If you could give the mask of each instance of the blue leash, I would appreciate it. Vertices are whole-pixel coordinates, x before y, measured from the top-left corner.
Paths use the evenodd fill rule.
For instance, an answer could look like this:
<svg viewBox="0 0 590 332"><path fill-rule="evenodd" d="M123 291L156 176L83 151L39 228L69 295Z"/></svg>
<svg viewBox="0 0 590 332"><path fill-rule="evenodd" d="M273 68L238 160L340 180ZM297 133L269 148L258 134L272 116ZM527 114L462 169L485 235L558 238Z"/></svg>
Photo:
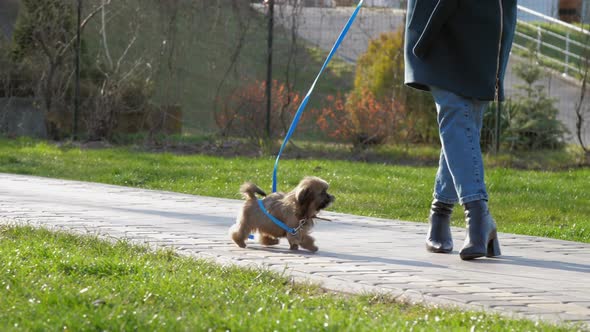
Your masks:
<svg viewBox="0 0 590 332"><path fill-rule="evenodd" d="M296 128L296 127L314 89L317 82L339 47L359 12L363 4L364 0L360 0L355 10L349 19L347 23L341 32L337 40L325 61L321 69L308 92L302 102L297 111L288 131L282 144L276 159L273 172L273 178L272 191L273 193L277 191L277 173L279 160L285 147ZM265 209L262 210L269 216Z"/></svg>
<svg viewBox="0 0 590 332"><path fill-rule="evenodd" d="M340 34L319 72L310 88L298 109L282 144L276 159L273 172L273 178L272 191L273 193L277 191L277 173L279 161L285 147L296 128L301 116L320 77L336 52L357 16L363 4L364 0L359 0L358 5ZM291 228L269 213L262 203L262 200L258 199L257 201L260 208L267 217L288 233L295 235L298 231L299 227L296 229ZM254 235L249 235L250 240L254 238Z"/></svg>
<svg viewBox="0 0 590 332"><path fill-rule="evenodd" d="M266 208L265 208L261 199L257 200L259 206L266 216L270 218L273 222L284 230L288 233L294 235L296 234L298 230L296 229L291 228L275 217L268 212Z"/></svg>

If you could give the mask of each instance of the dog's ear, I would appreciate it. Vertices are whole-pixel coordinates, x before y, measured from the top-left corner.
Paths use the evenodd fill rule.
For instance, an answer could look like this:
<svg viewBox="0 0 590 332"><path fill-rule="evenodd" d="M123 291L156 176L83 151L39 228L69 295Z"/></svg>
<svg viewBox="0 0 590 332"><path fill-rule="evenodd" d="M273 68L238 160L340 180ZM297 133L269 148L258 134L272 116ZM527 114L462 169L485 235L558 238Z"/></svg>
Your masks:
<svg viewBox="0 0 590 332"><path fill-rule="evenodd" d="M303 217L307 217L307 213L311 203L312 203L314 199L314 195L312 190L308 187L301 187L296 193L296 198L300 208L301 216Z"/></svg>
<svg viewBox="0 0 590 332"><path fill-rule="evenodd" d="M297 202L301 205L302 205L306 202L311 200L312 198L312 193L309 187L301 187L296 193Z"/></svg>

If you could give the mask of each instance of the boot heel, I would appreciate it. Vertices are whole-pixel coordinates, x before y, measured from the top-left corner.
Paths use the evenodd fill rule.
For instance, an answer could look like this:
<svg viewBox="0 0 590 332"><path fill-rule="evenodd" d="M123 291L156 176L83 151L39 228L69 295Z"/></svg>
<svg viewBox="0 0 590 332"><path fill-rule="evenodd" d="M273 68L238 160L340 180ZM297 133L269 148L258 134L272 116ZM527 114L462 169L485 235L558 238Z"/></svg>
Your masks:
<svg viewBox="0 0 590 332"><path fill-rule="evenodd" d="M501 252L499 242L496 234L493 239L490 239L490 240L487 247L487 252L486 257L491 257L500 256Z"/></svg>

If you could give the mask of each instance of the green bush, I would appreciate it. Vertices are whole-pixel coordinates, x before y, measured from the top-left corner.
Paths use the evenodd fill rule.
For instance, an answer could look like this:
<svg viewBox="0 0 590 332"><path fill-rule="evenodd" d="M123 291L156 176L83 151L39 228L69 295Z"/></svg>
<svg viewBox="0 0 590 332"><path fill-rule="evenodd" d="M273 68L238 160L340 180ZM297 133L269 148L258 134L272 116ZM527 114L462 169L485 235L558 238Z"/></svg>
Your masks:
<svg viewBox="0 0 590 332"><path fill-rule="evenodd" d="M54 48L54 45L67 44L74 35L75 28L74 15L74 11L71 3L58 0L22 0L14 32L13 59L18 62L23 60L24 57L39 52L40 47ZM40 44L40 40L44 41L45 45Z"/></svg>
<svg viewBox="0 0 590 332"><path fill-rule="evenodd" d="M19 63L15 61L13 56L14 44L10 39L5 37L4 34L0 33L0 98L7 97L29 97L34 95L33 88L30 82L36 82L36 77L30 67L24 62Z"/></svg>
<svg viewBox="0 0 590 332"><path fill-rule="evenodd" d="M564 125L557 118L558 111L554 104L555 100L547 96L542 85L534 85L540 80L542 75L542 71L538 64L537 54L533 53L528 55L525 61L515 66L515 72L517 76L523 80L525 84L517 87L520 89L519 97L515 103L516 107L507 109L512 111L509 115L509 126L508 131L509 139L512 140L510 147L516 149L520 149L533 150L546 148L555 149L563 147L563 137L566 132Z"/></svg>
<svg viewBox="0 0 590 332"><path fill-rule="evenodd" d="M434 105L431 95L408 87L404 85L403 27L394 32L385 33L370 42L367 51L358 59L353 94L358 98L364 91L368 90L379 100L392 100L402 105L408 116L400 123L400 127L407 133L403 139L410 141L431 143L438 140L438 135Z"/></svg>
<svg viewBox="0 0 590 332"><path fill-rule="evenodd" d="M71 134L74 93L74 82L73 78L75 49L76 45L74 41L76 29L74 2L58 0L23 0L20 4L20 8L14 32L13 41L0 51L0 96L19 96L36 98L45 115L45 124L49 137L53 139L62 139ZM116 66L105 61L102 49L91 49L88 45L98 45L99 34L95 33L84 34L82 29L81 52L81 69L80 92L81 101L78 122L81 135L96 139L110 139L117 126L118 119L122 113L147 113L151 101L154 95L154 88L150 70L135 70L135 68L146 68L140 64L153 64L156 68L156 63L143 54L134 54L135 58L127 59L119 58ZM108 20L119 14L115 14L107 6ZM89 7L97 3L89 2ZM116 46L111 49L119 51Z"/></svg>
<svg viewBox="0 0 590 332"><path fill-rule="evenodd" d="M501 143L511 150L524 150L559 149L564 147L563 137L567 131L565 127L557 118L558 111L554 104L556 100L549 97L544 90L544 86L535 84L542 78L542 69L538 66L537 57L534 53L528 55L524 62L515 65L515 74L526 83L518 86L518 96L503 103L502 112L500 119L500 131ZM494 142L496 118L495 104L492 104L484 116L484 126L482 130L482 148L487 148Z"/></svg>

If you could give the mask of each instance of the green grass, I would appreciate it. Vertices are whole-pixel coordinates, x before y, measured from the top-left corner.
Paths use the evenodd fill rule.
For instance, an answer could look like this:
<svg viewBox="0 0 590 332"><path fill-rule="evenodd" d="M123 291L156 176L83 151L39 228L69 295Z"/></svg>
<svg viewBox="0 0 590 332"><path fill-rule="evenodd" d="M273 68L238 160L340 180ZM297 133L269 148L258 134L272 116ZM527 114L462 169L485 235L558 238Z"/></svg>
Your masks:
<svg viewBox="0 0 590 332"><path fill-rule="evenodd" d="M132 331L228 331L384 331L403 330L426 331L536 331L575 331L575 326L555 326L523 320L509 320L496 315L412 306L395 302L384 294L370 294L355 296L328 293L313 285L295 284L286 277L264 270L223 267L205 261L177 256L170 250L153 252L144 247L133 246L125 242L110 243L99 239L27 227L0 225L0 331L52 331L63 330Z"/></svg>
<svg viewBox="0 0 590 332"><path fill-rule="evenodd" d="M0 172L4 172L97 182L210 196L239 199L238 188L246 180L257 182L264 189L270 189L274 157L250 158L227 158L199 155L186 156L169 154L136 152L131 148L114 148L94 150L81 150L77 148L59 148L54 145L29 139L10 140L2 139L0 143ZM558 171L521 170L493 167L486 170L486 180L490 196L490 207L501 232L534 235L590 243L590 191L588 187L590 168L574 168ZM391 218L413 221L426 221L436 168L432 166L406 166L321 159L281 160L278 175L278 190L291 190L303 176L310 175L320 176L329 182L337 200L331 210L368 216ZM453 216L453 225L463 225L462 210L459 206Z"/></svg>
<svg viewBox="0 0 590 332"><path fill-rule="evenodd" d="M285 155L297 156L302 154L298 151L304 150L306 155L314 158L359 161L366 161L372 163L419 166L438 166L440 154L440 146L423 144L393 145L392 144L373 147L367 150L354 150L351 144L335 143L316 141L291 140L299 148L293 148L289 145L285 150ZM562 150L518 151L510 151L504 145L498 155L492 152L484 153L484 161L487 167L500 167L527 170L538 170L553 171L579 167L583 162L584 158L582 149L577 146L569 146ZM161 144L177 144L177 139L163 140ZM490 146L487 150L494 150Z"/></svg>

